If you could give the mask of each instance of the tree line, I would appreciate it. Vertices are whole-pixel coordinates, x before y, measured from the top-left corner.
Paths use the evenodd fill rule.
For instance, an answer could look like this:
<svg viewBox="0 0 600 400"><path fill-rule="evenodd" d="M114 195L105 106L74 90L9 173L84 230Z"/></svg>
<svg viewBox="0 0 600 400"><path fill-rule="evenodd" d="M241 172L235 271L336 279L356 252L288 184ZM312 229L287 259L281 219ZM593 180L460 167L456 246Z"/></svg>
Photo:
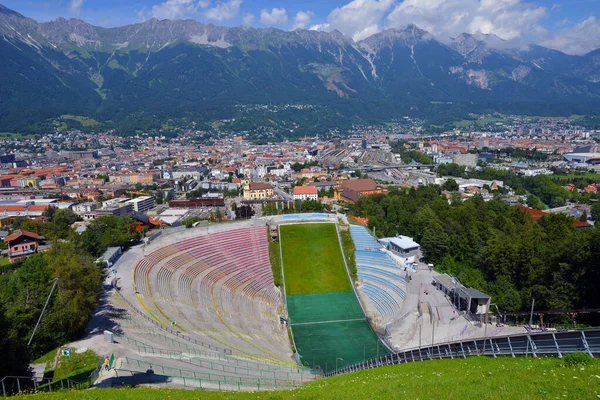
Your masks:
<svg viewBox="0 0 600 400"><path fill-rule="evenodd" d="M51 209L46 213L47 223L18 217L11 230L24 229L43 235L48 239L50 246L48 251L33 255L21 262L8 265L0 269L0 355L0 377L8 375L28 375L30 361L65 343L78 339L83 332L98 303L104 277L104 269L95 262L110 246L129 246L140 238L141 234L137 231L135 222L127 217L102 217L91 222L83 233L79 234L70 225L78 218L70 209ZM31 345L27 345L56 277L58 282Z"/></svg>
<svg viewBox="0 0 600 400"><path fill-rule="evenodd" d="M449 201L442 193L442 187L433 186L405 189L390 188L389 195L374 195L361 198L349 208L353 215L369 218L369 228L376 228L377 236L393 236L399 234L409 236L420 244L426 261L435 264L437 269L454 275L466 286L476 288L492 296L492 302L497 304L501 311L524 311L534 298L538 309L596 308L600 303L600 294L595 286L600 280L600 271L597 267L597 262L600 258L600 228L574 229L573 219L562 214L549 214L536 222L527 214L517 207L510 206L497 199L486 202L479 194L465 201Z"/></svg>

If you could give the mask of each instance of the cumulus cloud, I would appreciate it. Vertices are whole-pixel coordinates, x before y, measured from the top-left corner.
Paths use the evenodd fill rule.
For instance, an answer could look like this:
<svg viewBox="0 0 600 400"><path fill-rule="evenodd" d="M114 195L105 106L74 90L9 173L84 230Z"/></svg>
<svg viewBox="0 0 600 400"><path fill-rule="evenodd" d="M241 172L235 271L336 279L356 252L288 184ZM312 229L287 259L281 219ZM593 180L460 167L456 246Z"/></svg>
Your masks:
<svg viewBox="0 0 600 400"><path fill-rule="evenodd" d="M314 14L312 11L298 11L294 19L294 24L293 22L292 30L301 29L305 29L308 24L309 26L312 16L313 18Z"/></svg>
<svg viewBox="0 0 600 400"><path fill-rule="evenodd" d="M166 0L166 1L157 5L152 6L151 12L152 16L161 19L171 19L171 20L183 18L185 16L195 12L197 8L198 4L196 4L194 0Z"/></svg>
<svg viewBox="0 0 600 400"><path fill-rule="evenodd" d="M240 11L240 7L243 1L241 0L231 0L220 2L214 7L207 10L203 15L208 19L220 22L232 19L238 16Z"/></svg>
<svg viewBox="0 0 600 400"><path fill-rule="evenodd" d="M245 26L251 26L255 19L255 16L251 13L245 13L242 19L242 25Z"/></svg>
<svg viewBox="0 0 600 400"><path fill-rule="evenodd" d="M548 12L546 8L526 3L521 0L405 0L395 6L391 13L387 17L385 23L386 28L403 26L412 23L442 39L457 36L463 32L475 34L492 34L508 41L528 35L534 35L546 33L541 23Z"/></svg>
<svg viewBox="0 0 600 400"><path fill-rule="evenodd" d="M584 54L594 50L600 48L600 22L593 16L591 16L575 25L552 33L548 33L546 38L541 41L540 45L562 51L568 54Z"/></svg>
<svg viewBox="0 0 600 400"><path fill-rule="evenodd" d="M69 7L71 12L74 14L80 14L81 12L81 8L83 4L83 0L71 0Z"/></svg>
<svg viewBox="0 0 600 400"><path fill-rule="evenodd" d="M313 25L308 29L310 30L319 31L323 31L328 32L332 30L331 26L327 23L323 23L321 24L317 24Z"/></svg>
<svg viewBox="0 0 600 400"><path fill-rule="evenodd" d="M313 26L311 29L320 30L331 30L336 29L345 34L352 37L355 40L361 40L379 31L381 21L385 14L389 11L393 4L394 0L354 0L349 3L341 7L336 8L327 16L327 23Z"/></svg>
<svg viewBox="0 0 600 400"><path fill-rule="evenodd" d="M267 9L262 9L260 16L260 22L264 25L269 26L278 25L282 25L286 23L288 19L287 12L284 8L273 8L270 13Z"/></svg>

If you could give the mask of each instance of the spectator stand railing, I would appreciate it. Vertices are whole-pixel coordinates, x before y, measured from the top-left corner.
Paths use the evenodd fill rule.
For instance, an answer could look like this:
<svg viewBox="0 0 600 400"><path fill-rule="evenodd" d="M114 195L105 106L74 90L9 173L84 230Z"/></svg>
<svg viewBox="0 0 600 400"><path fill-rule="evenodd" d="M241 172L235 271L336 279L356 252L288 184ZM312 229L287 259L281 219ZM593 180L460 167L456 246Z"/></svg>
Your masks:
<svg viewBox="0 0 600 400"><path fill-rule="evenodd" d="M536 357L540 355L562 357L565 353L582 352L592 356L600 354L600 328L593 328L584 330L554 331L482 338L453 342L440 343L432 346L408 349L375 359L368 360L329 372L324 376L330 376L388 365L405 363L413 361L419 361L448 358L465 358L469 356L488 356L492 357L505 356L529 356Z"/></svg>

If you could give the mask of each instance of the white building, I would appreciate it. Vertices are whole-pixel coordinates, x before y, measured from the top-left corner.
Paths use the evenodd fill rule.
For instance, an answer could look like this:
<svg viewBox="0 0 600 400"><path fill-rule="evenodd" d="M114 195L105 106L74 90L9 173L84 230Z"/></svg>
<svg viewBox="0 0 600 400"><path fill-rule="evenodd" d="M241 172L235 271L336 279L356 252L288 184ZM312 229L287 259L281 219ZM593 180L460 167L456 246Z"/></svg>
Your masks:
<svg viewBox="0 0 600 400"><path fill-rule="evenodd" d="M143 214L154 207L154 198L151 196L144 196L133 199L132 199L127 202L133 206L133 210L139 213Z"/></svg>
<svg viewBox="0 0 600 400"><path fill-rule="evenodd" d="M293 200L299 200L303 201L308 200L318 200L318 192L317 187L313 186L295 186L293 193Z"/></svg>
<svg viewBox="0 0 600 400"><path fill-rule="evenodd" d="M94 202L84 202L86 203L81 203L74 205L72 209L73 209L74 213L79 216L82 217L86 214L90 213L95 210L97 209L97 204Z"/></svg>

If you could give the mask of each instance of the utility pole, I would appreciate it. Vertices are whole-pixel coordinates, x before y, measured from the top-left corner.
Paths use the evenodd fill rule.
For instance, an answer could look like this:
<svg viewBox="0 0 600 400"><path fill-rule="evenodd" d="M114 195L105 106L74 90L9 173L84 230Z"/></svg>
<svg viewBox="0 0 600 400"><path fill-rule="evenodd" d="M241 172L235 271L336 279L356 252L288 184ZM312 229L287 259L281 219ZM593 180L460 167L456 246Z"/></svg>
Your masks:
<svg viewBox="0 0 600 400"><path fill-rule="evenodd" d="M37 329L39 325L53 293L58 283L59 279L58 277L54 279L54 283L48 296L44 306L41 313L35 326L32 334L28 342L27 346L29 347L33 339Z"/></svg>
<svg viewBox="0 0 600 400"><path fill-rule="evenodd" d="M532 305L530 314L529 327L531 329L533 314L535 300L536 299L532 298ZM530 339L528 335L528 337L526 349L526 353L525 357L527 357L528 356L529 344Z"/></svg>
<svg viewBox="0 0 600 400"><path fill-rule="evenodd" d="M529 325L531 329L532 323L533 315L535 300L533 297L532 301L532 305L531 308L529 324Z"/></svg>

